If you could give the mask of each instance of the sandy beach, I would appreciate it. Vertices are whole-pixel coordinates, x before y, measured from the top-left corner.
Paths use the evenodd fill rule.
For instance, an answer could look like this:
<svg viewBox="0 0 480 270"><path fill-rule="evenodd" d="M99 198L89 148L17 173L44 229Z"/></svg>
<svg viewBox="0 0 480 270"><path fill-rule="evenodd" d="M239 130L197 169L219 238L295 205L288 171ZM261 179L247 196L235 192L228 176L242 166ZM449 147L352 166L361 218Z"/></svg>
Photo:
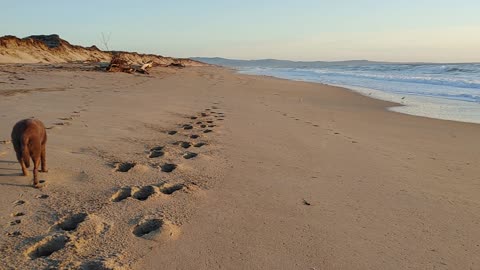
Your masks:
<svg viewBox="0 0 480 270"><path fill-rule="evenodd" d="M80 65L62 64L58 65L0 65L0 255L0 269L367 269L480 269L480 166L479 125L411 116L389 111L385 108L396 104L372 99L342 88L320 84L288 81L269 77L241 75L230 70L215 67L153 68L149 75L92 71ZM31 176L23 177L10 140L11 129L17 121L29 117L38 118L46 124L48 136L47 157L50 171L39 175L45 187L33 189Z"/></svg>

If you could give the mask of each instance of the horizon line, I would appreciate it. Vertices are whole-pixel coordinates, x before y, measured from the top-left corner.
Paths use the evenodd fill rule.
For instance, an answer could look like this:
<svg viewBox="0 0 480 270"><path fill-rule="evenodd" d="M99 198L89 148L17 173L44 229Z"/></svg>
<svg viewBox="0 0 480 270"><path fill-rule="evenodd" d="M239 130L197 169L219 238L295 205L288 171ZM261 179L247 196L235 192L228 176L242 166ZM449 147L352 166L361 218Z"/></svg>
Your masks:
<svg viewBox="0 0 480 270"><path fill-rule="evenodd" d="M451 64L449 65L458 64L480 64L480 62L439 62L417 61L393 61L373 60L361 59L339 60L297 60L285 59L269 58L247 59L230 58L215 56L191 56L190 59L197 59L201 58L208 59L221 59L233 61L243 61L247 62L256 61L280 61L300 63L315 63L319 62L324 63L330 63L353 62L368 62L373 63L394 64Z"/></svg>

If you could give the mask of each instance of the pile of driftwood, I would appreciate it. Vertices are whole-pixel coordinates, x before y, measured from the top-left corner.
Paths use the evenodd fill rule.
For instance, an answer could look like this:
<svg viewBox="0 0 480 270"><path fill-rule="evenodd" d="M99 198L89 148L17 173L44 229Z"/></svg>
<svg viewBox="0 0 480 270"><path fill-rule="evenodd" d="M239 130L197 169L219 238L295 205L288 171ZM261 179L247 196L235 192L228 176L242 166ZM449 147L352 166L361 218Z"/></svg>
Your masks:
<svg viewBox="0 0 480 270"><path fill-rule="evenodd" d="M117 54L113 55L111 60L107 68L105 69L109 72L119 72L134 73L136 72L144 74L149 74L148 69L153 67L153 62L148 62L140 66L138 65L134 65L130 63L126 59L122 58L120 54Z"/></svg>
<svg viewBox="0 0 480 270"><path fill-rule="evenodd" d="M179 61L175 61L160 63L154 60L146 59L135 59L133 60L126 55L121 53L114 53L109 64L106 68L106 71L111 72L124 72L133 74L137 72L144 74L149 74L149 69L155 66L167 67L174 68L183 68L187 66ZM139 61L149 61L145 63L138 64Z"/></svg>

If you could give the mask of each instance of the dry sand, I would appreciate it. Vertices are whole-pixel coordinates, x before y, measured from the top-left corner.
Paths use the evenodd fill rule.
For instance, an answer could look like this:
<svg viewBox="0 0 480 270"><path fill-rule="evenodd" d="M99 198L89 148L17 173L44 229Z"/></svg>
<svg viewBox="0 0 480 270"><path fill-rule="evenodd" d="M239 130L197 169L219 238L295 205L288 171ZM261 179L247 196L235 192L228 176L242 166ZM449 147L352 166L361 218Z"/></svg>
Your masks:
<svg viewBox="0 0 480 270"><path fill-rule="evenodd" d="M404 115L384 110L390 103L370 99L341 88L262 77L240 75L220 68L154 69L150 76L83 71L78 67L56 69L37 65L5 65L0 67L0 140L8 141L0 146L0 269L401 269L480 269L480 148L478 141L480 126ZM50 172L40 176L46 186L41 191L31 187L32 177L22 177L9 139L12 126L19 120L32 116L42 119L49 129L47 155Z"/></svg>

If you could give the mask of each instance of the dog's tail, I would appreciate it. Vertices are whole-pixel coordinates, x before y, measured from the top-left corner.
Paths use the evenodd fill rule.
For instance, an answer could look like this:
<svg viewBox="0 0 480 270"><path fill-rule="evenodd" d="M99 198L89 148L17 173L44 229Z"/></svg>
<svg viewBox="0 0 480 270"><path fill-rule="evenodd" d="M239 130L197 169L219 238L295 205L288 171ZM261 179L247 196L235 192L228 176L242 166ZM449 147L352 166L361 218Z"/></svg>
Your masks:
<svg viewBox="0 0 480 270"><path fill-rule="evenodd" d="M30 152L28 146L28 141L27 139L23 139L21 143L21 148L22 158L25 165L28 169L30 166Z"/></svg>

